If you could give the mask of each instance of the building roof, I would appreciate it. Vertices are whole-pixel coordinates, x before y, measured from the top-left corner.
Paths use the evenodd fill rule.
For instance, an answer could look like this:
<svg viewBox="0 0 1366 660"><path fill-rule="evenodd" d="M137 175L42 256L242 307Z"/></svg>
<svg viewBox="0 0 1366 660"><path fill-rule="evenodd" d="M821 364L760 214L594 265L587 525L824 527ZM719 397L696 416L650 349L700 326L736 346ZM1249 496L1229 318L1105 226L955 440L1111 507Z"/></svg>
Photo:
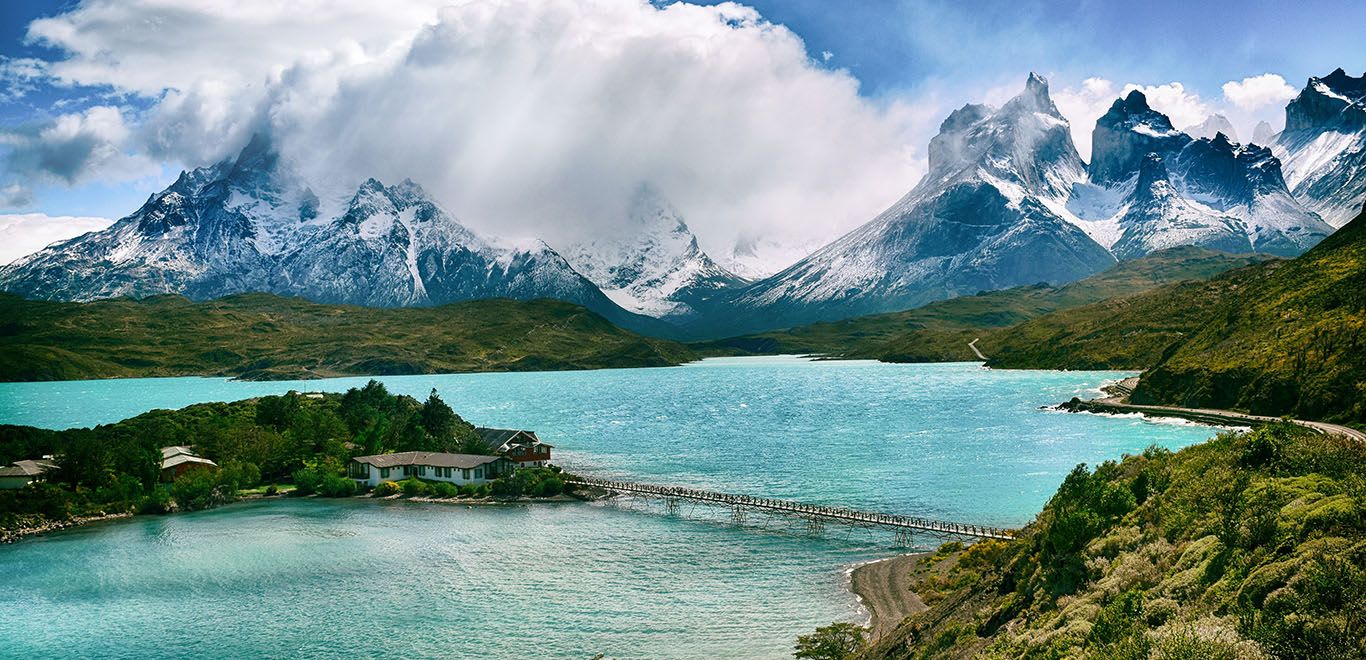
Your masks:
<svg viewBox="0 0 1366 660"><path fill-rule="evenodd" d="M196 456L195 452L188 446L169 446L161 448L161 453L163 457L163 460L168 459L173 456L179 455Z"/></svg>
<svg viewBox="0 0 1366 660"><path fill-rule="evenodd" d="M161 469L168 469L183 464L189 463L200 464L217 467L216 463L210 460L198 456L182 454L177 454L163 460L161 464Z"/></svg>
<svg viewBox="0 0 1366 660"><path fill-rule="evenodd" d="M24 460L16 461L12 466L0 468L0 477L34 477L42 475L44 473L57 467L55 463L49 460L38 459L40 460Z"/></svg>
<svg viewBox="0 0 1366 660"><path fill-rule="evenodd" d="M470 469L500 460L507 460L500 456L488 455L456 454L436 452L411 451L395 453L355 457L353 461L370 464L380 468L388 468L409 465L419 465L465 469Z"/></svg>
<svg viewBox="0 0 1366 660"><path fill-rule="evenodd" d="M554 447L541 441L533 431L509 429L498 429L483 427L476 427L475 431L485 443L495 450L505 451L511 442L521 439L531 444L537 444L547 447Z"/></svg>

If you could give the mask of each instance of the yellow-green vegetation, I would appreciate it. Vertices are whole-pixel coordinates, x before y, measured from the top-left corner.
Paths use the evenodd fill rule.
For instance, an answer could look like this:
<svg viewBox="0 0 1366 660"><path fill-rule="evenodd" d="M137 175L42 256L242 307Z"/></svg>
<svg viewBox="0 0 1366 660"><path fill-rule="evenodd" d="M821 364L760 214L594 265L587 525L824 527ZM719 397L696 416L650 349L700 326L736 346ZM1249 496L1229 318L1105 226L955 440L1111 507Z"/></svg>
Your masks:
<svg viewBox="0 0 1366 660"><path fill-rule="evenodd" d="M989 356L988 366L1011 368L1118 368L1147 370L1132 397L1133 402L1234 409L1275 416L1288 414L1309 419L1366 423L1366 216L1360 216L1304 255L1289 261L1270 262L1233 271L1203 283L1186 283L1046 315L984 338L979 345Z"/></svg>
<svg viewBox="0 0 1366 660"><path fill-rule="evenodd" d="M423 308L382 309L320 304L266 294L246 294L198 303L176 296L70 303L34 301L0 293L0 381L20 381L196 375L227 376L259 380L476 371L511 371L666 366L692 360L695 356L686 346L670 341L644 337L619 328L593 312L573 304L550 300L520 301L494 299Z"/></svg>
<svg viewBox="0 0 1366 660"><path fill-rule="evenodd" d="M1228 270L1263 261L1265 257L1250 255L1233 255L1188 246L1174 248L1121 264L1080 281L1057 287L1040 284L950 299L903 312L875 315L695 344L694 348L705 354L761 353L766 354L789 353L817 354L854 358L873 358L895 362L968 361L977 359L966 344L998 328L1003 328L1061 309L1068 309L1113 297L1145 291L1173 282L1208 278Z"/></svg>
<svg viewBox="0 0 1366 660"><path fill-rule="evenodd" d="M1173 453L1157 448L1088 470L1083 464L1072 472L1033 523L1014 540L945 546L914 575L914 588L930 609L907 618L896 630L858 653L862 658L1361 658L1366 650L1366 446L1341 437L1320 435L1286 424L1275 424L1247 433L1226 433L1209 442Z"/></svg>

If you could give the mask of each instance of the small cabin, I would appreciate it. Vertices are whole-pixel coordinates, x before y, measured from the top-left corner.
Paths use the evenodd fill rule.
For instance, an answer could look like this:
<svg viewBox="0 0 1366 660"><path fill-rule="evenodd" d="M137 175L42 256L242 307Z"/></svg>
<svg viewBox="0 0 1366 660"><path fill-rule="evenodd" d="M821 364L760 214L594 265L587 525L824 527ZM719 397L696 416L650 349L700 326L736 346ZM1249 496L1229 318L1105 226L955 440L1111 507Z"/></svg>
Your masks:
<svg viewBox="0 0 1366 660"><path fill-rule="evenodd" d="M162 457L161 468L161 482L171 482L189 472L195 470L217 470L219 466L213 461L199 456L188 446L171 446L161 448Z"/></svg>
<svg viewBox="0 0 1366 660"><path fill-rule="evenodd" d="M456 454L436 452L410 451L396 453L354 457L348 465L348 476L362 486L373 487L385 481L397 481L412 477L425 480L450 482L457 485L472 484L484 484L512 471L515 465L504 456L490 455Z"/></svg>
<svg viewBox="0 0 1366 660"><path fill-rule="evenodd" d="M55 463L47 457L43 459L18 461L7 467L0 467L0 489L17 489L22 488L32 482L45 480L45 474L57 468Z"/></svg>
<svg viewBox="0 0 1366 660"><path fill-rule="evenodd" d="M495 451L505 456L518 467L547 467L550 462L552 445L542 442L533 431L476 427L476 431L483 442Z"/></svg>

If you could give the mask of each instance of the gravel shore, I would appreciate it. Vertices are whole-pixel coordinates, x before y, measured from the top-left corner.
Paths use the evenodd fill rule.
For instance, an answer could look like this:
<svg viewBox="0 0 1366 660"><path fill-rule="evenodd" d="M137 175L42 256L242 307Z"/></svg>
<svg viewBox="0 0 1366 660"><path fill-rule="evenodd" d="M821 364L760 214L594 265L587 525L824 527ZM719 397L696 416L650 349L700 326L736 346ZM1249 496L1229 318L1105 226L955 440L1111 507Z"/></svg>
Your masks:
<svg viewBox="0 0 1366 660"><path fill-rule="evenodd" d="M857 567L851 573L851 588L871 614L871 637L875 639L889 633L907 616L928 609L918 595L911 591L911 574L917 563L926 554L911 554L884 559Z"/></svg>

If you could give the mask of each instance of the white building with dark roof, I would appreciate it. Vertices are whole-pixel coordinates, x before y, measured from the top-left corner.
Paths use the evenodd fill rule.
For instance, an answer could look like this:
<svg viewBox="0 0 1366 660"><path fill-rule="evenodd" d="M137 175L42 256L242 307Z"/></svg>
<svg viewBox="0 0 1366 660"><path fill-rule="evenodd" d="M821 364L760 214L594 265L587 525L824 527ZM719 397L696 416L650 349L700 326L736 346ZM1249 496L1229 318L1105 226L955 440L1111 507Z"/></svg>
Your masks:
<svg viewBox="0 0 1366 660"><path fill-rule="evenodd" d="M45 479L45 474L57 467L53 461L46 459L16 461L9 467L0 467L0 489L16 489L21 488L35 481L39 481Z"/></svg>
<svg viewBox="0 0 1366 660"><path fill-rule="evenodd" d="M442 481L458 485L486 483L513 470L515 464L504 456L442 453L438 452L409 451L396 453L354 457L348 466L348 476L362 486L373 487L385 481L397 481L411 477L432 481Z"/></svg>

